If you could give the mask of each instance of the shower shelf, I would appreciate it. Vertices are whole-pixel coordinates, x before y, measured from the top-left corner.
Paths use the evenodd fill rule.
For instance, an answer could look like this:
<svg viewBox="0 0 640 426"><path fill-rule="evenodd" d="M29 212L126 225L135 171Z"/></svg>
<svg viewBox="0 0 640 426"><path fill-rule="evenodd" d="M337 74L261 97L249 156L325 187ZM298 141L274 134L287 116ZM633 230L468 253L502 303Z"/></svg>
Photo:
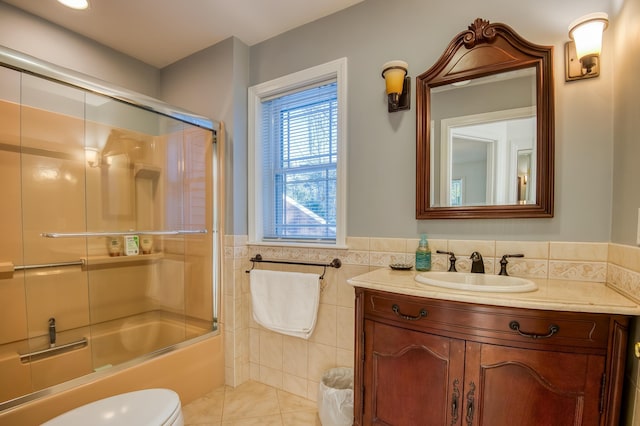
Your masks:
<svg viewBox="0 0 640 426"><path fill-rule="evenodd" d="M152 261L161 259L163 257L163 253L154 253L150 254L142 254L130 256L91 256L82 259L85 265L89 267L97 265L109 264L124 263L130 263L144 261Z"/></svg>

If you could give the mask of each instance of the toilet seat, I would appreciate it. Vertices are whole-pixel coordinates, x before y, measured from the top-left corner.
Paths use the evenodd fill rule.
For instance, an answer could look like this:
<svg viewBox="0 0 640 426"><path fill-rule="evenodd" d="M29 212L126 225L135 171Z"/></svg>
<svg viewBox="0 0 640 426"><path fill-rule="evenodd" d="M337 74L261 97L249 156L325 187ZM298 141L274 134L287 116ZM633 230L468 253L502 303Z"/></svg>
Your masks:
<svg viewBox="0 0 640 426"><path fill-rule="evenodd" d="M179 396L174 391L167 389L147 389L117 395L96 401L67 412L44 423L43 426L84 426L88 425L99 426L107 425L130 426L140 426L144 425L153 426L183 426L183 420Z"/></svg>

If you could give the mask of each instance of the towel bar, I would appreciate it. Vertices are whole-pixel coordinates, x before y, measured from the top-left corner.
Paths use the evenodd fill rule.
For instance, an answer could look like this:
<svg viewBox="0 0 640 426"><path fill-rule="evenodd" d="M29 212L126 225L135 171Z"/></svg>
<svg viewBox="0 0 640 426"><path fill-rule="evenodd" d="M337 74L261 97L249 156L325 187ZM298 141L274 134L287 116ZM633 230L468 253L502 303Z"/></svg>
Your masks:
<svg viewBox="0 0 640 426"><path fill-rule="evenodd" d="M263 259L261 255L257 253L257 255L249 260L253 263L251 270L255 268L255 262L267 263L284 264L294 265L315 266L319 266L325 268L319 279L323 279L326 272L326 267L332 267L337 269L342 266L340 259L334 258L331 262L327 264L308 262L289 261L283 260L267 260ZM250 273L250 270L247 270L246 273Z"/></svg>
<svg viewBox="0 0 640 426"><path fill-rule="evenodd" d="M163 236L182 235L203 234L207 234L207 229L200 229L198 230L181 230L159 231L146 230L138 231L134 230L126 231L87 232L67 233L46 232L39 235L45 238L66 238L89 237L98 237L105 236L109 237L114 236L137 235L150 235Z"/></svg>

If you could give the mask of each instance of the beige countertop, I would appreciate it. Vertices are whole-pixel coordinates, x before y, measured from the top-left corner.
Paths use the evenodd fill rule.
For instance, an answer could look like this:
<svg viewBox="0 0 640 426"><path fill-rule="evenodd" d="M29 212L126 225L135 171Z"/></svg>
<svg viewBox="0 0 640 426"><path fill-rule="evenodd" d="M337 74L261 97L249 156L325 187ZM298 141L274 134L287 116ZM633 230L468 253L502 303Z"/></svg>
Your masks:
<svg viewBox="0 0 640 426"><path fill-rule="evenodd" d="M398 271L387 268L381 268L349 279L348 283L353 286L401 294L444 300L499 306L545 310L632 315L640 315L640 306L636 303L604 284L600 283L551 279L530 279L539 287L535 291L520 293L477 292L447 289L416 282L414 278L418 271Z"/></svg>

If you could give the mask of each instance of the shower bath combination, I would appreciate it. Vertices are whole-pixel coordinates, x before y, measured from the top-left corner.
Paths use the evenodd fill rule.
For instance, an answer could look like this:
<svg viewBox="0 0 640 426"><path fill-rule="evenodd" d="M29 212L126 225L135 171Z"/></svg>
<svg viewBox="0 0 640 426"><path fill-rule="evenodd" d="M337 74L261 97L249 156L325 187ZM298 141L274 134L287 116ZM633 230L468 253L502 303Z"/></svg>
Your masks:
<svg viewBox="0 0 640 426"><path fill-rule="evenodd" d="M0 190L4 208L0 213L0 301L0 383L13 383L0 388L0 412L37 396L38 392L77 378L91 378L95 373L143 358L217 330L220 233L216 188L218 124L151 99L104 86L88 78L0 47L0 179L6 183ZM124 242L130 235L140 242L139 251L124 252ZM113 240L122 246L121 255L114 255Z"/></svg>

